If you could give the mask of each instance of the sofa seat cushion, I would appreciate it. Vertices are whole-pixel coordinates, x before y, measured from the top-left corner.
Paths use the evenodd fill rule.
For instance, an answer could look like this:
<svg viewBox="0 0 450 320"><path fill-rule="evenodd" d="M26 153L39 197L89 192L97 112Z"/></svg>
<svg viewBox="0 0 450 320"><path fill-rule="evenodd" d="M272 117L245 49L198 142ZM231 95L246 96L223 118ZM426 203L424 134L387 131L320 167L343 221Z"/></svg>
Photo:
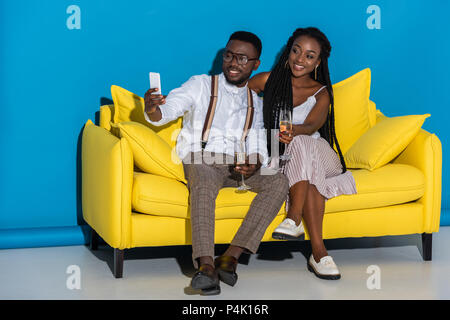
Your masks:
<svg viewBox="0 0 450 320"><path fill-rule="evenodd" d="M361 169L350 170L354 176L358 193L354 195L343 195L326 201L325 213L329 213L382 207L410 202L418 199L423 196L425 189L423 172L414 167L402 164L387 164L387 165L372 171ZM133 211L146 214L182 218L189 218L189 193L186 185L174 179L135 171L134 177L132 203ZM244 218L251 202L256 195L254 192L236 193L236 188L222 188L216 200L216 219ZM278 214L285 214L284 204Z"/></svg>
<svg viewBox="0 0 450 320"><path fill-rule="evenodd" d="M182 218L189 218L189 193L186 185L174 179L169 178L146 173L135 172L134 177L132 201L133 211L146 214ZM219 192L216 202L216 220L223 219L244 218L253 199L257 195L254 192L236 193L237 188L222 188ZM279 213L284 214L284 204Z"/></svg>
<svg viewBox="0 0 450 320"><path fill-rule="evenodd" d="M380 168L371 171L364 169L350 169L355 179L357 194L351 195L343 195L329 200L326 204L325 212L328 213L353 210L376 208L405 203L416 200L423 196L425 191L425 179L423 173L415 167L403 164L388 164Z"/></svg>

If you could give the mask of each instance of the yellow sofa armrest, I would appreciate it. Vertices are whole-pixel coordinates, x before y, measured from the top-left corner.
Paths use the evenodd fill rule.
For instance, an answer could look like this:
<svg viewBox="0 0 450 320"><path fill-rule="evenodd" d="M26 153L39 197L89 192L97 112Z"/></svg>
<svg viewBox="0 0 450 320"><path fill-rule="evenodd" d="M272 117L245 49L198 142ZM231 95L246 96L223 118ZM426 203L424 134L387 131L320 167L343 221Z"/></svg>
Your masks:
<svg viewBox="0 0 450 320"><path fill-rule="evenodd" d="M133 157L131 149L127 141L116 137L105 129L97 126L89 120L86 124L83 132L82 143L82 202L83 216L86 222L113 248L123 249L131 247L131 199L133 179Z"/></svg>
<svg viewBox="0 0 450 320"><path fill-rule="evenodd" d="M417 201L423 204L424 208L424 232L427 233L437 232L439 229L441 205L442 162L442 147L439 138L435 135L421 129L415 138L397 158L392 162L411 165L421 170L425 177L425 194Z"/></svg>

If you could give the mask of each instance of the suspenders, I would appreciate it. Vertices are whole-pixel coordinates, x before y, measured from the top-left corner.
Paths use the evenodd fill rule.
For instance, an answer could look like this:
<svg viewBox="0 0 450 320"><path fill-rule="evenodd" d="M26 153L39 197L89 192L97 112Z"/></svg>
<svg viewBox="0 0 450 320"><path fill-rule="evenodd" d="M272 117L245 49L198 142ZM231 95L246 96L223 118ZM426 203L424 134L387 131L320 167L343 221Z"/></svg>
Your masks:
<svg viewBox="0 0 450 320"><path fill-rule="evenodd" d="M204 149L205 148L207 143L212 122L215 111L216 106L218 97L218 76L214 74L211 78L211 94L210 101L203 128L202 133L202 140L201 138L202 149Z"/></svg>
<svg viewBox="0 0 450 320"><path fill-rule="evenodd" d="M218 96L218 75L213 75L211 78L211 96L209 105L204 124L202 132L202 137L201 141L202 149L205 148L208 141L209 133L211 128L214 115L216 107ZM246 119L241 139L241 142L244 142L252 125L254 112L253 101L251 90L247 86L247 105L248 103Z"/></svg>

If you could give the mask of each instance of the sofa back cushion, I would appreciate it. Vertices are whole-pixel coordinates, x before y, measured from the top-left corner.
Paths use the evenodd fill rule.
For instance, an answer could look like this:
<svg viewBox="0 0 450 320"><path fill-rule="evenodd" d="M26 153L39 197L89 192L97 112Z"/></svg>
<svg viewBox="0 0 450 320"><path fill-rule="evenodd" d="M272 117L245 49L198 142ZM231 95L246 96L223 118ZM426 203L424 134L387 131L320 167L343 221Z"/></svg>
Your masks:
<svg viewBox="0 0 450 320"><path fill-rule="evenodd" d="M355 74L348 78L333 85L335 118L335 129L340 148L343 154L357 141L360 136L366 132L369 128L375 124L375 104L369 100L370 94L371 73L369 67Z"/></svg>

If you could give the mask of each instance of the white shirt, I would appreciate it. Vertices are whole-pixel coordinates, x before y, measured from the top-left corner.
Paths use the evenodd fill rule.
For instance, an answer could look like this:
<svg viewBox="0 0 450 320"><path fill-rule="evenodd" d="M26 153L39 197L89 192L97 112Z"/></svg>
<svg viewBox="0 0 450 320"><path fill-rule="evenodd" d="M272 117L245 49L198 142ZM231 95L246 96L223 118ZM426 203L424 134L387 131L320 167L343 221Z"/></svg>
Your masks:
<svg viewBox="0 0 450 320"><path fill-rule="evenodd" d="M155 122L150 120L148 115L144 113L146 120L153 125L160 126L183 116L183 125L177 139L176 152L180 159L184 159L189 152L197 152L202 150L201 145L202 130L209 105L211 92L211 75L198 75L192 77L180 87L171 91L166 98L166 103L160 106L162 120ZM239 151L239 143L245 123L247 112L247 85L241 88L227 82L225 76L221 73L218 80L218 98L215 112L205 151L227 154L234 157L235 151ZM257 152L262 159L263 166L267 164L268 156L266 134L263 121L262 100L256 93L252 91L253 96L254 112L253 122L247 137L244 151L249 155Z"/></svg>

